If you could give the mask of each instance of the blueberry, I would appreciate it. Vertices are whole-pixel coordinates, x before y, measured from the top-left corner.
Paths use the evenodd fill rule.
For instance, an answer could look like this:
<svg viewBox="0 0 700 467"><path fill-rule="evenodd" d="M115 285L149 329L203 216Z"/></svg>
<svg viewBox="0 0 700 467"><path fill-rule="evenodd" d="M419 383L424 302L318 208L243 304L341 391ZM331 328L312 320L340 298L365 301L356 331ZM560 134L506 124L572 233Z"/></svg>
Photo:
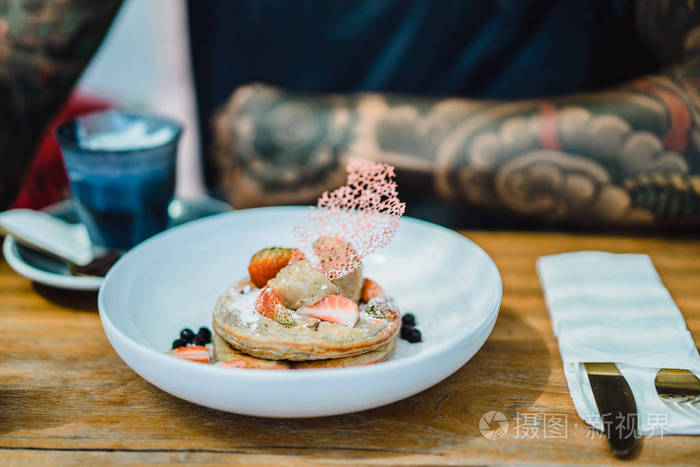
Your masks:
<svg viewBox="0 0 700 467"><path fill-rule="evenodd" d="M205 344L211 343L211 332L208 328L204 327L201 327L198 332L196 336L201 336L201 338Z"/></svg>
<svg viewBox="0 0 700 467"><path fill-rule="evenodd" d="M208 343L205 338L201 335L197 334L195 337L193 342L195 344L193 345L204 346Z"/></svg>
<svg viewBox="0 0 700 467"><path fill-rule="evenodd" d="M401 330L401 338L411 343L415 343L420 342L422 338L421 334L419 330L413 327L408 326L404 326Z"/></svg>
<svg viewBox="0 0 700 467"><path fill-rule="evenodd" d="M179 337L187 343L192 343L193 340L195 336L194 332L190 329L186 328L182 330Z"/></svg>
<svg viewBox="0 0 700 467"><path fill-rule="evenodd" d="M415 316L410 313L406 313L402 318L402 324L404 325L411 326L415 326L416 321L415 320Z"/></svg>
<svg viewBox="0 0 700 467"><path fill-rule="evenodd" d="M180 338L173 341L172 348L172 349L176 349L180 347L184 347L188 345L188 342L181 338Z"/></svg>

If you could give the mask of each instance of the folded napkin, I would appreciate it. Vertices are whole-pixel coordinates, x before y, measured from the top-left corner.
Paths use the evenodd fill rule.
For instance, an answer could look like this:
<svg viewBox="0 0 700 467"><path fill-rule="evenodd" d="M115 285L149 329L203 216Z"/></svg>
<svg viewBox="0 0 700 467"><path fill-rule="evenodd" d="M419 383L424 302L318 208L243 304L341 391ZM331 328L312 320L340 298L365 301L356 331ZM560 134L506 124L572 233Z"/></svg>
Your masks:
<svg viewBox="0 0 700 467"><path fill-rule="evenodd" d="M583 251L540 257L537 262L537 271L544 290L544 294L554 333L557 338L566 378L577 412L585 421L599 430L603 429L583 362L615 362L626 379L634 395L638 411L640 435L700 434L700 410L691 411L672 404L666 404L656 395L654 380L658 368L676 368L689 369L700 375L700 356L682 315L658 275L649 257L641 254L618 254L590 251Z"/></svg>

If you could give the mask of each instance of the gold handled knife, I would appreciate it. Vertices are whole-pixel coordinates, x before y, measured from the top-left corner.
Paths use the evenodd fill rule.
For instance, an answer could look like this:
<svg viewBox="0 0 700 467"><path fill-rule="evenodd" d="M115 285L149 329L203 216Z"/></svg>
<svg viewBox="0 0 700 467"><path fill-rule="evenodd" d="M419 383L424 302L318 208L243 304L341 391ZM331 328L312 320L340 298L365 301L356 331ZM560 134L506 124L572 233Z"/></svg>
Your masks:
<svg viewBox="0 0 700 467"><path fill-rule="evenodd" d="M638 435L638 416L636 404L631 389L615 363L586 362L584 363L606 437L614 454L618 457L626 457L633 453L639 444L640 439Z"/></svg>

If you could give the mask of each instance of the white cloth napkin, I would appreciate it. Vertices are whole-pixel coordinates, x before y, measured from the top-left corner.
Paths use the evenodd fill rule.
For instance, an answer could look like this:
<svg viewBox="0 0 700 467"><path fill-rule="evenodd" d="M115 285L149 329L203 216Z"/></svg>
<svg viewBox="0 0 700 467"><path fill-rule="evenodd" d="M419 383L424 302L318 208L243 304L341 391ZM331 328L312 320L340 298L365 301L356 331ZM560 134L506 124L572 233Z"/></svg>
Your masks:
<svg viewBox="0 0 700 467"><path fill-rule="evenodd" d="M599 430L603 428L583 362L615 362L626 379L634 395L638 411L640 435L687 434L700 434L700 409L664 403L656 394L653 380L660 367L689 369L700 375L700 356L682 315L658 275L649 257L641 254L619 254L591 251L582 251L541 257L537 262L537 271L544 290L544 294L554 333L557 338L568 386L578 413L582 419Z"/></svg>

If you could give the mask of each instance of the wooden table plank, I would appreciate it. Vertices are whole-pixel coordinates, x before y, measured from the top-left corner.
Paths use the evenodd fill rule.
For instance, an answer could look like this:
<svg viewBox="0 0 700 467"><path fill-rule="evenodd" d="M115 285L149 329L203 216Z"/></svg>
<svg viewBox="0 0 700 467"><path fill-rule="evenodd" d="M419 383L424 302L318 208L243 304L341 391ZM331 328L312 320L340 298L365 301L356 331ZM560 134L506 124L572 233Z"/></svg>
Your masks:
<svg viewBox="0 0 700 467"><path fill-rule="evenodd" d="M96 311L95 294L75 293L34 285L12 272L4 261L0 262L0 456L6 463L137 463L328 464L533 464L622 464L610 455L606 442L593 434L577 416L569 396L534 266L536 256L583 249L649 253L684 315L697 343L700 335L700 241L694 239L546 233L466 232L467 236L486 249L498 265L504 280L503 304L495 330L481 351L464 367L438 385L404 401L360 413L316 419L263 419L217 412L175 398L150 385L125 366L107 343ZM700 437L669 436L647 439L638 458L626 464L653 465L694 465L700 457ZM567 439L545 439L541 432L531 440L515 429L515 418L529 413L536 417L567 417ZM484 439L478 428L479 418L489 410L499 410L509 418L511 430L499 440Z"/></svg>

